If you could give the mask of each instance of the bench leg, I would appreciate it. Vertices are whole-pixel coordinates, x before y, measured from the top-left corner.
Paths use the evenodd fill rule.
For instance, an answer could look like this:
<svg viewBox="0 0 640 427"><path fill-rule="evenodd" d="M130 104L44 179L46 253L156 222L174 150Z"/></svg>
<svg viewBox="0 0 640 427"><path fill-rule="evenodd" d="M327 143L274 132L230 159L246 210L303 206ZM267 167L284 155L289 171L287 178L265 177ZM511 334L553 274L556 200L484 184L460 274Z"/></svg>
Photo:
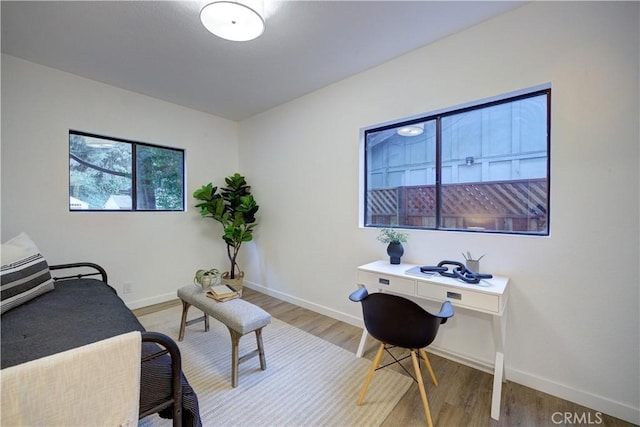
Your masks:
<svg viewBox="0 0 640 427"><path fill-rule="evenodd" d="M184 336L185 328L187 326L204 320L205 326L205 332L209 332L209 317L206 313L201 317L188 321L186 320L189 308L190 308L191 304L182 300L183 308L181 323L179 335L179 341L182 341Z"/></svg>
<svg viewBox="0 0 640 427"><path fill-rule="evenodd" d="M232 350L232 387L237 387L238 383L238 378L239 364L244 361L259 355L261 369L266 371L266 361L262 337L262 328L255 330L257 346L258 348L240 357L239 352L239 344L242 334L228 327L231 336Z"/></svg>
<svg viewBox="0 0 640 427"><path fill-rule="evenodd" d="M239 333L229 328L230 333L231 337L232 347L232 387L237 387L238 381L239 352L239 342L242 335Z"/></svg>
<svg viewBox="0 0 640 427"><path fill-rule="evenodd" d="M262 337L262 328L260 328L255 331L256 337L257 346L259 354L260 364L262 370L266 370L266 361L263 344Z"/></svg>
<svg viewBox="0 0 640 427"><path fill-rule="evenodd" d="M190 304L184 301L185 300L180 300L182 301L183 309L182 313L181 324L179 334L179 341L183 340L186 324L187 314L190 307Z"/></svg>

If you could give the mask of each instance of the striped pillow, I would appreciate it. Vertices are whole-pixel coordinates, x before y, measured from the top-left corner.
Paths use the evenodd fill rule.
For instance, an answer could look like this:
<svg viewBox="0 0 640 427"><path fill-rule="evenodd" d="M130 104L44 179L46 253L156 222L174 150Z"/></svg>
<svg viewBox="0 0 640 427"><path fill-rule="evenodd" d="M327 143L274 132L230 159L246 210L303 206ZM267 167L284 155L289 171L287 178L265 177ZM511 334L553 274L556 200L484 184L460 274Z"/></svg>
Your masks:
<svg viewBox="0 0 640 427"><path fill-rule="evenodd" d="M7 244L7 252L10 252L13 248L8 247L13 243L17 243L21 244L21 249L26 249L23 254L23 258L18 259L1 266L0 271L0 314L18 306L36 297L54 289L54 285L47 262L30 240L25 241L29 237L24 233L3 245L3 253Z"/></svg>

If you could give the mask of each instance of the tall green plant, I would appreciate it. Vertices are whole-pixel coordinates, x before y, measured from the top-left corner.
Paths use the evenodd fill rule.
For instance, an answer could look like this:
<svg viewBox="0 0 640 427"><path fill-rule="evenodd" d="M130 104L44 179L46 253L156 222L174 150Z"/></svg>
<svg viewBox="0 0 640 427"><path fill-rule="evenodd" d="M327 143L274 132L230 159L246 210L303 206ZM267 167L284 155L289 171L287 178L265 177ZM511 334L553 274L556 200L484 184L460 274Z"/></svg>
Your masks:
<svg viewBox="0 0 640 427"><path fill-rule="evenodd" d="M253 196L250 192L251 187L247 184L244 176L237 173L224 179L227 187L219 188L211 183L204 185L193 193L193 197L201 202L195 205L200 211L201 217L210 217L222 224L223 228L222 238L227 246L227 253L231 265L229 276L232 280L240 270L237 263L237 257L242 243L253 240L253 229L257 225L255 215L259 208Z"/></svg>

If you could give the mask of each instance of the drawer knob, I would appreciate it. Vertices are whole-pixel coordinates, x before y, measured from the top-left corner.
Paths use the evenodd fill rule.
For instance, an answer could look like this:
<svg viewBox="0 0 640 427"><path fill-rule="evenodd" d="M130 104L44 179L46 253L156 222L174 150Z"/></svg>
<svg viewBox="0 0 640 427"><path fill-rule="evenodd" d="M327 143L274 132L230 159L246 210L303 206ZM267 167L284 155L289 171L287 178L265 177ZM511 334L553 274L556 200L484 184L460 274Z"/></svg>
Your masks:
<svg viewBox="0 0 640 427"><path fill-rule="evenodd" d="M462 295L459 293L447 291L447 298L449 298L458 300L462 300Z"/></svg>

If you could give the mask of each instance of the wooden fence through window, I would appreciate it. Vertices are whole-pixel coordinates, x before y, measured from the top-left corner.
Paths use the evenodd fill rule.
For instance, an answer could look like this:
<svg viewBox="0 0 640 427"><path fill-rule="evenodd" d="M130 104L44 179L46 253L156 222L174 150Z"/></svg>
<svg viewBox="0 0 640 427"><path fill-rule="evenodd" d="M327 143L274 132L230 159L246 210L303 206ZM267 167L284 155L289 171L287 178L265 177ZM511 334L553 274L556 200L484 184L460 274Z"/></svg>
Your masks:
<svg viewBox="0 0 640 427"><path fill-rule="evenodd" d="M547 224L548 200L547 179L538 179L447 184L441 186L441 198L442 202L440 227L452 229L470 229L515 232L530 232L539 233L546 232ZM367 213L368 223L372 225L436 228L436 193L434 185L422 185L370 190L367 199Z"/></svg>

